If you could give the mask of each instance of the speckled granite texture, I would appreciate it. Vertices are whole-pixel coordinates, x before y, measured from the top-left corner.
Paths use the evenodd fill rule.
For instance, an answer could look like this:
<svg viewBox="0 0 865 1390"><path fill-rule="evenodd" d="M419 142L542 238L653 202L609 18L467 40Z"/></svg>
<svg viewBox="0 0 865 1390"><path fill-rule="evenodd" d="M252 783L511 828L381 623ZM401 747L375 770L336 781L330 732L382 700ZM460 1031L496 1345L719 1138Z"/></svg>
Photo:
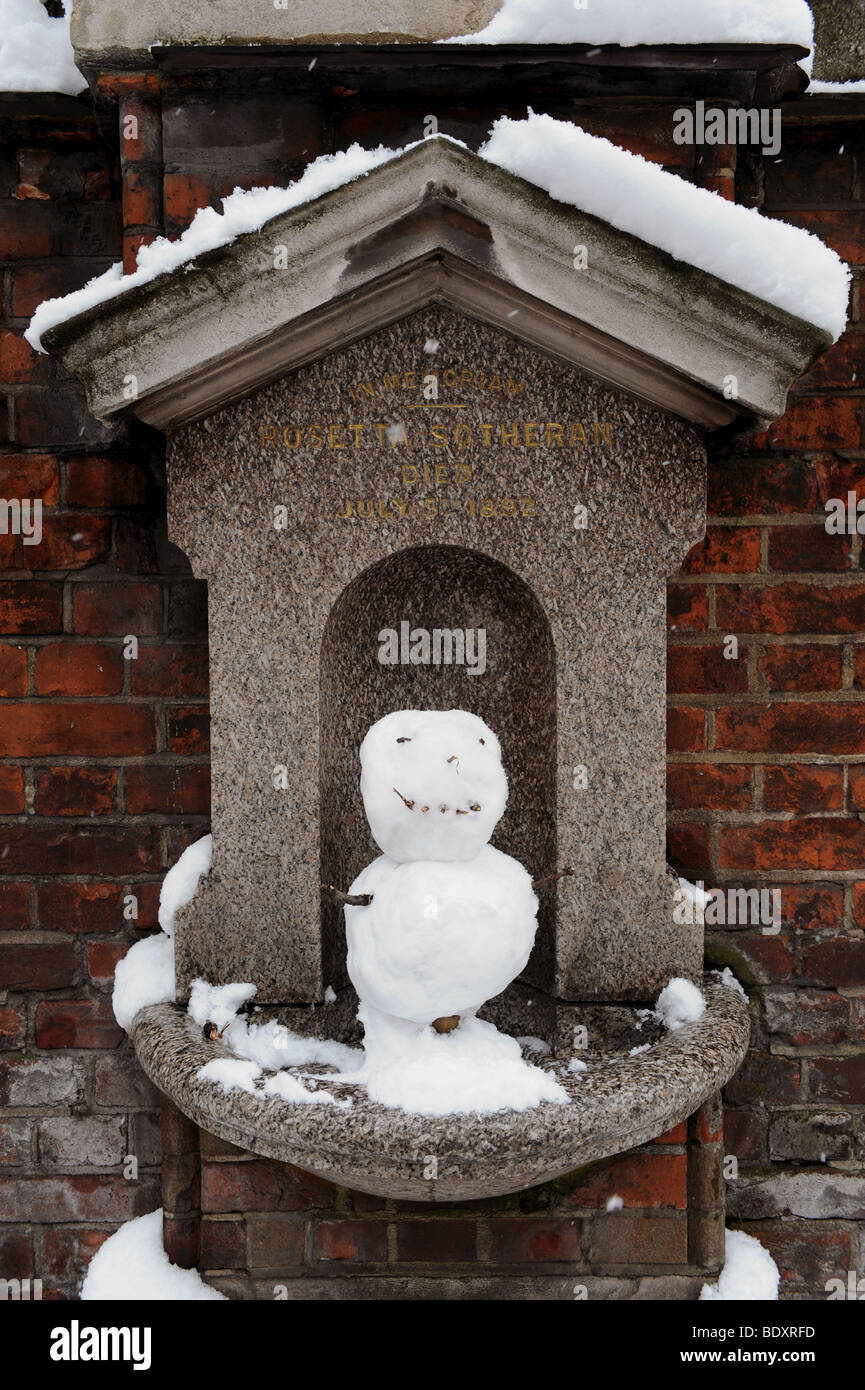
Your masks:
<svg viewBox="0 0 865 1390"><path fill-rule="evenodd" d="M702 963L702 929L675 925L664 855L665 579L703 532L705 452L691 427L448 308L434 305L173 434L169 462L169 530L209 586L213 744L214 873L178 926L178 979L254 980L262 1002L303 1003L344 982L343 923L320 899L320 880L345 886L374 853L358 789L358 743L369 724L389 710L411 705L467 708L481 714L502 737L511 801L494 841L539 875L568 864L576 873L545 894L538 944L525 978L562 1000L648 999L673 974L696 975ZM486 670L472 677L465 665L381 665L378 632L401 625L487 632ZM587 527L578 529L576 507L587 508ZM436 372L438 399L422 386Z"/></svg>

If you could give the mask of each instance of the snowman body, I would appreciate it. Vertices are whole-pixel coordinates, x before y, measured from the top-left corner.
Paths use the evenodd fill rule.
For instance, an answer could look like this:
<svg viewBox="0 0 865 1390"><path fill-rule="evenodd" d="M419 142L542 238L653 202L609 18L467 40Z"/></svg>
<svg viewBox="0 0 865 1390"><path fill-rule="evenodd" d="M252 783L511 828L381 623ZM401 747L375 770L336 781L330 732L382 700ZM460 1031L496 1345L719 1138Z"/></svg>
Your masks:
<svg viewBox="0 0 865 1390"><path fill-rule="evenodd" d="M525 967L535 938L537 904L528 873L519 862L487 843L507 801L507 784L497 737L481 719L464 711L398 711L373 724L361 747L361 791L373 836L384 853L364 869L351 886L351 894L373 895L369 906L346 906L348 971L364 1007L422 1026L446 1016L474 1014L486 1000L501 992Z"/></svg>

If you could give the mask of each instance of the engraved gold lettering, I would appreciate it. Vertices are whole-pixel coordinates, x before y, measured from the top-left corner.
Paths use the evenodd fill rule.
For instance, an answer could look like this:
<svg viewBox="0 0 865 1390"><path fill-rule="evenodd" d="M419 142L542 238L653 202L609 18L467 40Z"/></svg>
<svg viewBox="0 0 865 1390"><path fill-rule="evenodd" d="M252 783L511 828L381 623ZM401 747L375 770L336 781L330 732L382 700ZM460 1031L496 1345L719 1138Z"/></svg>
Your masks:
<svg viewBox="0 0 865 1390"><path fill-rule="evenodd" d="M462 422L456 426L454 434L454 440L458 448L464 448L471 444L473 436L471 428L466 424Z"/></svg>
<svg viewBox="0 0 865 1390"><path fill-rule="evenodd" d="M556 444L560 447L563 447L563 433L561 424L551 422L546 423L546 443L549 448L554 436Z"/></svg>
<svg viewBox="0 0 865 1390"><path fill-rule="evenodd" d="M443 427L436 425L431 425L431 441L434 447L447 447L447 435Z"/></svg>
<svg viewBox="0 0 865 1390"><path fill-rule="evenodd" d="M323 429L320 425L314 425L309 428L308 434L310 442L314 448L319 448L323 446L325 441Z"/></svg>
<svg viewBox="0 0 865 1390"><path fill-rule="evenodd" d="M418 468L414 465L402 464L402 470L403 486L410 487L418 480Z"/></svg>
<svg viewBox="0 0 865 1390"><path fill-rule="evenodd" d="M594 438L595 445L600 444L601 436L607 445L611 445L611 440L610 433L611 427L609 422L600 422L596 420L593 422Z"/></svg>
<svg viewBox="0 0 865 1390"><path fill-rule="evenodd" d="M491 441L491 436L495 426L492 424L487 424L481 423L480 428L482 432L485 446L489 448Z"/></svg>
<svg viewBox="0 0 865 1390"><path fill-rule="evenodd" d="M343 433L343 426L331 424L328 431L328 441L331 448L346 448L345 443L340 441L337 437Z"/></svg>
<svg viewBox="0 0 865 1390"><path fill-rule="evenodd" d="M338 514L341 519L346 519L351 517L352 513L352 499L346 499L345 504L345 511Z"/></svg>
<svg viewBox="0 0 865 1390"><path fill-rule="evenodd" d="M569 443L571 447L578 445L586 445L588 441L582 423L576 422L571 427L569 439Z"/></svg>
<svg viewBox="0 0 865 1390"><path fill-rule="evenodd" d="M508 444L515 445L519 443L519 437L520 425L516 423L509 427L502 423L500 426L502 444Z"/></svg>
<svg viewBox="0 0 865 1390"><path fill-rule="evenodd" d="M537 436L537 432L540 428L540 424L535 422L527 422L525 425L525 442L527 446L533 447L537 447L541 444L541 440Z"/></svg>
<svg viewBox="0 0 865 1390"><path fill-rule="evenodd" d="M441 464L437 464L434 466L435 478L436 484L443 484L448 482L448 469L447 465Z"/></svg>
<svg viewBox="0 0 865 1390"><path fill-rule="evenodd" d="M358 500L356 504L358 516L367 519L372 517L373 511L373 503L371 499L369 500Z"/></svg>
<svg viewBox="0 0 865 1390"><path fill-rule="evenodd" d="M366 427L364 424L349 424L348 429L352 432L354 440L354 446L358 447L361 441L360 438L361 434Z"/></svg>
<svg viewBox="0 0 865 1390"><path fill-rule="evenodd" d="M472 473L471 467L467 464L463 463L456 463L454 471L454 480L457 485L462 484L467 482L471 479Z"/></svg>
<svg viewBox="0 0 865 1390"><path fill-rule="evenodd" d="M276 425L262 425L260 431L260 437L261 445L264 446L267 444L275 445L276 441Z"/></svg>

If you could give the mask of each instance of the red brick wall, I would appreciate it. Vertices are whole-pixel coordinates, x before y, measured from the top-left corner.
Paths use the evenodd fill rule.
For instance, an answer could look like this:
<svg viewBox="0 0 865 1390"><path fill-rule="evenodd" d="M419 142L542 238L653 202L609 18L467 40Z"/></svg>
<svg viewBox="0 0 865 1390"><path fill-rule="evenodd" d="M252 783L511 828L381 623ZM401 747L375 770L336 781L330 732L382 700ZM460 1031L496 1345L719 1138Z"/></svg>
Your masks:
<svg viewBox="0 0 865 1390"><path fill-rule="evenodd" d="M104 431L87 413L78 391L49 359L34 357L19 336L38 300L77 286L123 254L122 204L127 212L126 252L160 217L152 123L139 150L125 148L123 197L116 111L94 117L87 102L37 98L1 108L0 219L4 293L0 334L0 497L42 497L46 511L42 546L0 535L0 1104L0 1276L42 1276L45 1286L72 1295L91 1252L117 1223L160 1202L156 1099L131 1061L109 1007L113 964L140 931L154 928L158 883L185 843L205 832L207 811L206 622L202 589L166 538L161 458L155 447ZM710 932L711 959L732 964L751 990L755 1038L745 1069L728 1089L727 1148L740 1167L727 1192L731 1217L761 1235L779 1261L787 1294L823 1297L826 1279L863 1266L865 1152L865 598L860 539L825 534L823 502L852 488L864 497L862 323L856 285L852 331L797 388L786 416L761 437L712 455L708 541L692 554L670 592L670 852L680 871L711 884L781 887L785 917L778 937L741 927ZM492 1212L407 1212L337 1190L293 1205L277 1193L271 1210L300 1226L307 1269L375 1265L384 1238L389 1260L441 1269L442 1259L489 1262L495 1249L513 1267L572 1261L575 1211L567 1186L517 1196ZM348 140L416 139L420 108L396 118L335 94L328 109L299 112L279 135L248 107L216 125L200 109L184 112L178 87L164 139L165 226L178 232L200 203L238 184L288 177L302 161ZM736 196L820 232L858 267L862 260L863 119L832 122L804 104L786 121L782 164L739 156ZM729 193L731 153L694 171L693 152L671 144L671 111L592 105L576 114L587 126ZM217 1165L251 1168L248 1160L205 1150L204 1264L230 1270L267 1213L242 1215L217 1191ZM605 1178L631 1205L662 1157L681 1158L678 1139L670 1151ZM601 1219L581 1202L580 1239ZM682 1226L677 1197L654 1213ZM470 136L476 113L441 127ZM728 632L740 638L736 662L721 655ZM122 657L126 635L140 639L137 661ZM138 921L124 920L123 899L138 897ZM138 1179L122 1176L128 1154L138 1157ZM280 1178L294 1192L312 1180Z"/></svg>

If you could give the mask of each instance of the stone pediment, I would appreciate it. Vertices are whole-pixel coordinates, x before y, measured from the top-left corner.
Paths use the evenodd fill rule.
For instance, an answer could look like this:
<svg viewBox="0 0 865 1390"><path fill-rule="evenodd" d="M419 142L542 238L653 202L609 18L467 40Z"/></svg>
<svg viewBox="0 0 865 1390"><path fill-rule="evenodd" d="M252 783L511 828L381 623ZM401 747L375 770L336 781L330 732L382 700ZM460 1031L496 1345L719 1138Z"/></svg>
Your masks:
<svg viewBox="0 0 865 1390"><path fill-rule="evenodd" d="M45 335L45 344L86 386L91 410L104 421L129 413L162 430L189 422L430 303L443 303L706 429L773 419L784 412L787 388L830 343L828 333L568 204L447 139L424 141L350 183L268 220L259 228L56 326ZM724 385L735 376L739 397L727 400ZM574 248L585 247L585 268L574 267Z"/></svg>

